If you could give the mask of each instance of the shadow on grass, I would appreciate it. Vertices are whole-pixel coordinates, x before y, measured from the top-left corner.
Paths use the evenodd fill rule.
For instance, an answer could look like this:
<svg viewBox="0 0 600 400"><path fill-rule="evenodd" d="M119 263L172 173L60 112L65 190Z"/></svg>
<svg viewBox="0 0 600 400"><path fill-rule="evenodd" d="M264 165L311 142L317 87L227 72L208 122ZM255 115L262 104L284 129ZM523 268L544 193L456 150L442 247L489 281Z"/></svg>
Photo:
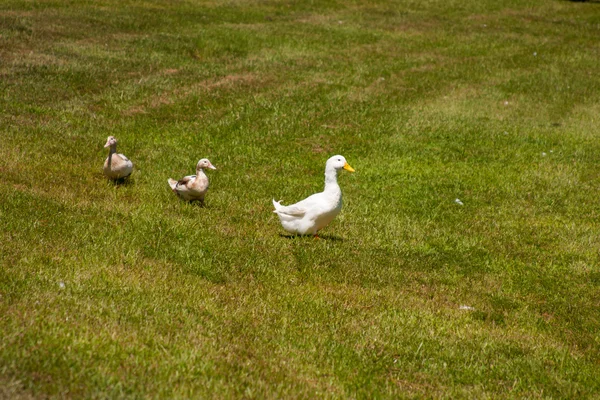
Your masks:
<svg viewBox="0 0 600 400"><path fill-rule="evenodd" d="M115 187L128 187L133 185L134 183L132 179L129 178L131 177L124 177L126 178L122 178L111 180L108 181Z"/></svg>
<svg viewBox="0 0 600 400"><path fill-rule="evenodd" d="M204 201L198 200L185 200L179 197L179 195L175 194L175 196L176 200L180 202L190 206L190 207L205 208L210 209L211 207L207 205Z"/></svg>
<svg viewBox="0 0 600 400"><path fill-rule="evenodd" d="M286 239L291 240L298 238L299 239L305 239L309 238L312 240L318 240L337 241L342 242L346 240L341 237L332 235L319 235L317 239L311 235L284 234L280 233L279 236Z"/></svg>
<svg viewBox="0 0 600 400"><path fill-rule="evenodd" d="M184 202L188 203L190 206L200 208L211 208L208 206L202 201L197 200L187 201L184 200Z"/></svg>

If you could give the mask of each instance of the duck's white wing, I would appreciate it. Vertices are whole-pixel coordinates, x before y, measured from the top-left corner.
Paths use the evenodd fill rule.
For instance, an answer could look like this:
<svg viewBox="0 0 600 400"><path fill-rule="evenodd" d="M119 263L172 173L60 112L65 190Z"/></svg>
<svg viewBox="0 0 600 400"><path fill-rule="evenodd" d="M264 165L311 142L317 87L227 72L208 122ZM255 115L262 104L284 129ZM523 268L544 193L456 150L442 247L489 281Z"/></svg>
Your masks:
<svg viewBox="0 0 600 400"><path fill-rule="evenodd" d="M291 216L298 217L303 217L306 213L306 209L295 206L282 206L280 209L276 210L277 213L284 214Z"/></svg>
<svg viewBox="0 0 600 400"><path fill-rule="evenodd" d="M279 203L273 199L273 204L275 208L274 212L280 215L286 215L296 217L302 217L306 214L306 210L304 207L298 206L298 203L288 206L284 206Z"/></svg>
<svg viewBox="0 0 600 400"><path fill-rule="evenodd" d="M302 217L310 211L312 213L317 212L322 209L326 200L324 197L324 193L316 193L301 201L291 205L287 206L283 206L278 202L273 201L275 208L275 212L279 214L285 214L291 216L298 217Z"/></svg>
<svg viewBox="0 0 600 400"><path fill-rule="evenodd" d="M308 211L317 212L327 206L329 202L327 196L322 192L318 193L312 195L301 201L288 207L296 207Z"/></svg>
<svg viewBox="0 0 600 400"><path fill-rule="evenodd" d="M122 158L125 162L130 162L130 160L123 154L118 154L118 156Z"/></svg>

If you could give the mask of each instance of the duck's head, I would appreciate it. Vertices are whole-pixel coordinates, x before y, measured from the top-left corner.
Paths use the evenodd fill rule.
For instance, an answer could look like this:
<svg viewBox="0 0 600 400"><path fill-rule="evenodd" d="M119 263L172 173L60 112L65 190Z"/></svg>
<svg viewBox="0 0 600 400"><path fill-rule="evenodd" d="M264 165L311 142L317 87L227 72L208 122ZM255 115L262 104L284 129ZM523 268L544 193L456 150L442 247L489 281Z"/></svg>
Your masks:
<svg viewBox="0 0 600 400"><path fill-rule="evenodd" d="M111 136L109 136L105 145L104 144L104 148L106 148L111 147L116 145L117 141L115 137Z"/></svg>
<svg viewBox="0 0 600 400"><path fill-rule="evenodd" d="M344 157L340 155L336 155L328 159L326 166L327 169L332 168L336 169L334 170L344 169L350 172L355 172L355 171L348 163Z"/></svg>
<svg viewBox="0 0 600 400"><path fill-rule="evenodd" d="M199 161L196 168L198 169L196 170L208 168L211 169L216 170L216 168L208 159L204 158L200 160Z"/></svg>

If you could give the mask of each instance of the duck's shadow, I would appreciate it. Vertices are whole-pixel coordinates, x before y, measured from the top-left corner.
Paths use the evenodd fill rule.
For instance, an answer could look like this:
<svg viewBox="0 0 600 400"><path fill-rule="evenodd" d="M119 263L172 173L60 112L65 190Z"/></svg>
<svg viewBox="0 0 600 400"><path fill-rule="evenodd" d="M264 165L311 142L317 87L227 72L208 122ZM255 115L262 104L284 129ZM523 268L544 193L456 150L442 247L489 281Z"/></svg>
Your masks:
<svg viewBox="0 0 600 400"><path fill-rule="evenodd" d="M315 240L324 240L338 242L343 242L346 240L343 238L338 236L330 235L319 235L318 238L314 238L313 236L309 235L304 235L284 234L280 233L279 236L282 238L290 240L298 239L298 240L302 239L306 239L309 238Z"/></svg>
<svg viewBox="0 0 600 400"><path fill-rule="evenodd" d="M122 178L111 180L110 181L110 182L113 186L117 188L120 187L128 187L133 185L134 183L132 179L129 178L131 177L124 177L126 178Z"/></svg>

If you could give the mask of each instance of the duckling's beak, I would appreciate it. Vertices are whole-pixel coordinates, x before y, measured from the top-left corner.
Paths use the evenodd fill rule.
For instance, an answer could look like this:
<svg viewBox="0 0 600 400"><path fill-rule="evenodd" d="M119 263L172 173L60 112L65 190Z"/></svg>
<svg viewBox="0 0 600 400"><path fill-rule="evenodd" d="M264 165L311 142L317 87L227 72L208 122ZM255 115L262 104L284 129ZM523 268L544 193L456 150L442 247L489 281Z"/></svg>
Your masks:
<svg viewBox="0 0 600 400"><path fill-rule="evenodd" d="M217 169L214 165L213 166L211 162L208 167L210 169L215 170Z"/></svg>
<svg viewBox="0 0 600 400"><path fill-rule="evenodd" d="M343 168L344 169L350 172L355 172L355 170L346 162Z"/></svg>
<svg viewBox="0 0 600 400"><path fill-rule="evenodd" d="M104 148L106 148L110 147L111 143L110 145L110 141L107 141L105 145L104 144Z"/></svg>

